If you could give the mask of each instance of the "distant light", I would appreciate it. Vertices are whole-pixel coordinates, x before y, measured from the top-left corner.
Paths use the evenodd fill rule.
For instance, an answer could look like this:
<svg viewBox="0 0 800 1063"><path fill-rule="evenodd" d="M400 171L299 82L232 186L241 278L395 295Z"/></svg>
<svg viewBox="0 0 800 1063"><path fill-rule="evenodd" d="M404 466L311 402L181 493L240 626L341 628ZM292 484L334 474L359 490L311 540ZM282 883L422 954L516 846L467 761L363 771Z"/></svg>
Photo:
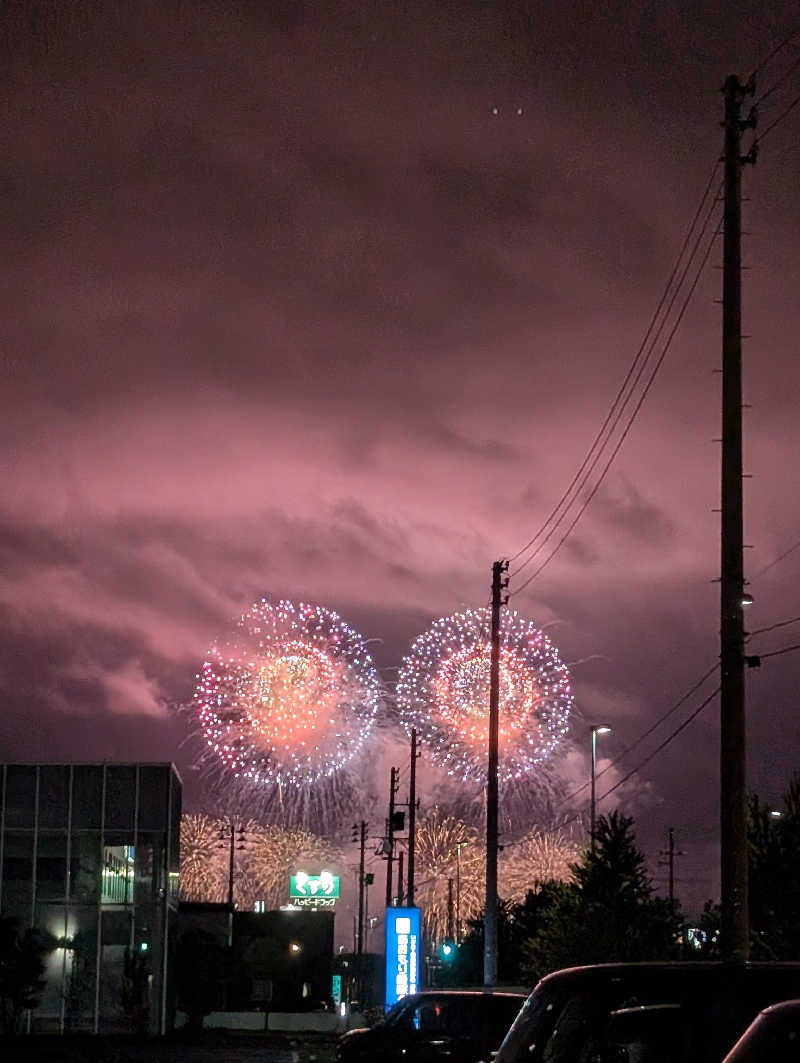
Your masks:
<svg viewBox="0 0 800 1063"><path fill-rule="evenodd" d="M450 943L446 943L442 945L442 952L444 956L448 956L453 952L453 947Z"/></svg>
<svg viewBox="0 0 800 1063"><path fill-rule="evenodd" d="M783 817L783 811L775 809L771 809L769 812L769 816L777 819Z"/></svg>
<svg viewBox="0 0 800 1063"><path fill-rule="evenodd" d="M339 1012L341 1016L346 1016L347 1012L347 1006L346 1002L342 1001L339 1006Z"/></svg>
<svg viewBox="0 0 800 1063"><path fill-rule="evenodd" d="M147 951L149 947L148 943L144 941L140 943L140 951Z"/></svg>
<svg viewBox="0 0 800 1063"><path fill-rule="evenodd" d="M289 946L289 951L294 954L299 954L302 950L302 946L297 942L291 942Z"/></svg>

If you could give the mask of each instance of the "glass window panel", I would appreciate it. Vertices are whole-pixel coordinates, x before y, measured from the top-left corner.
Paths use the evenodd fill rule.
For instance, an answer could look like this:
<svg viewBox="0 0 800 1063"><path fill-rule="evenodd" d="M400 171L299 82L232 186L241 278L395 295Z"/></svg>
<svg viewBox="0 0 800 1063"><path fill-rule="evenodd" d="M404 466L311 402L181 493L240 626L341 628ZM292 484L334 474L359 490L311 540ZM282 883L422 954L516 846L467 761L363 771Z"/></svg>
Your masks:
<svg viewBox="0 0 800 1063"><path fill-rule="evenodd" d="M69 797L69 767L64 765L42 765L40 769L39 794L39 828L66 828L68 819Z"/></svg>
<svg viewBox="0 0 800 1063"><path fill-rule="evenodd" d="M73 770L73 793L72 824L73 830L89 828L99 829L101 825L103 773L103 768L99 765L76 765Z"/></svg>
<svg viewBox="0 0 800 1063"><path fill-rule="evenodd" d="M169 770L168 766L142 766L139 770L139 802L138 829L148 831L165 831L167 827Z"/></svg>
<svg viewBox="0 0 800 1063"><path fill-rule="evenodd" d="M40 832L38 838L36 877L37 900L66 899L66 875L67 871L66 848L67 837L65 833L44 833Z"/></svg>
<svg viewBox="0 0 800 1063"><path fill-rule="evenodd" d="M33 832L6 830L4 840L2 894L0 905L3 914L19 918L23 926L28 925L31 917L33 894Z"/></svg>
<svg viewBox="0 0 800 1063"><path fill-rule="evenodd" d="M5 800L5 828L16 828L33 827L35 814L36 770L35 766L8 765L6 777Z"/></svg>
<svg viewBox="0 0 800 1063"><path fill-rule="evenodd" d="M101 879L101 843L99 831L72 833L70 857L70 890L71 900L84 904L97 903L100 897Z"/></svg>
<svg viewBox="0 0 800 1063"><path fill-rule="evenodd" d="M67 973L65 985L65 1025L68 1031L90 1030L93 1026L97 949L98 909L91 907L81 907L71 906L69 910L68 927L70 946L67 957Z"/></svg>
<svg viewBox="0 0 800 1063"><path fill-rule="evenodd" d="M136 768L132 765L116 765L106 767L106 791L105 824L106 830L110 829L133 828L135 815L136 779Z"/></svg>
<svg viewBox="0 0 800 1063"><path fill-rule="evenodd" d="M107 905L127 905L133 903L133 897L135 874L135 848L132 843L132 835L111 833L104 836L101 904Z"/></svg>

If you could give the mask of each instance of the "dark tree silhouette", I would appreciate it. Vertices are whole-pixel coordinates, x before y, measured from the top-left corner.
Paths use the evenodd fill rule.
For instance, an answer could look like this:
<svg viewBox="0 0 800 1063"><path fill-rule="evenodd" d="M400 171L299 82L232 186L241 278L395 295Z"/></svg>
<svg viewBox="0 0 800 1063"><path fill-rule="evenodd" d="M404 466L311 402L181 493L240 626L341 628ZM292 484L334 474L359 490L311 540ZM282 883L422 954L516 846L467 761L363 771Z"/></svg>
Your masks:
<svg viewBox="0 0 800 1063"><path fill-rule="evenodd" d="M47 943L42 935L30 928L20 932L18 920L0 915L0 1025L5 1034L14 1034L19 1032L22 1016L26 1010L36 1008L45 985L42 975L45 967L43 957L48 948Z"/></svg>
<svg viewBox="0 0 800 1063"><path fill-rule="evenodd" d="M581 860L572 867L574 882L550 884L537 915L537 927L523 947L525 970L534 979L553 970L570 966L600 962L653 960L679 958L678 934L680 925L679 914L667 900L654 896L643 854L636 845L632 828L633 820L614 812L598 820L595 835L595 848L584 853Z"/></svg>

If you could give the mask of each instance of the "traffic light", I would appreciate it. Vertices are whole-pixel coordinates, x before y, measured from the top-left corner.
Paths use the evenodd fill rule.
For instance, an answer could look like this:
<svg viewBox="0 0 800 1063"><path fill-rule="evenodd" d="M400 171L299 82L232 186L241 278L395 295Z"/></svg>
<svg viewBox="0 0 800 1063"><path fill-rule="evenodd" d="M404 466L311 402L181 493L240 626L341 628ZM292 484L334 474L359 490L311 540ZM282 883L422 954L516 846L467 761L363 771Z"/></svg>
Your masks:
<svg viewBox="0 0 800 1063"><path fill-rule="evenodd" d="M452 939L445 939L440 946L440 954L443 962L448 963L452 962L454 960L456 952L456 946Z"/></svg>
<svg viewBox="0 0 800 1063"><path fill-rule="evenodd" d="M366 886L372 885L374 882L374 873L366 872L364 876L364 882Z"/></svg>

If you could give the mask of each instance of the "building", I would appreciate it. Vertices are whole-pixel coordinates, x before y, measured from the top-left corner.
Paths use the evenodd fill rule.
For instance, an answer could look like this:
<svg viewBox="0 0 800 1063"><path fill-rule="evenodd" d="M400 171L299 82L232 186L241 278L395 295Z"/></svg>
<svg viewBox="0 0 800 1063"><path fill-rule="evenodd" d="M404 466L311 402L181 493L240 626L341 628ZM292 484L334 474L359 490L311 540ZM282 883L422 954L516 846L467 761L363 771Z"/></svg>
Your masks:
<svg viewBox="0 0 800 1063"><path fill-rule="evenodd" d="M52 947L47 955L46 986L39 1007L30 1015L29 1030L110 1032L130 1028L130 1016L123 1005L125 960L133 957L142 976L151 1032L163 1033L171 1026L174 1004L170 973L177 923L181 781L172 764L3 764L0 785L0 912L44 933Z"/></svg>

